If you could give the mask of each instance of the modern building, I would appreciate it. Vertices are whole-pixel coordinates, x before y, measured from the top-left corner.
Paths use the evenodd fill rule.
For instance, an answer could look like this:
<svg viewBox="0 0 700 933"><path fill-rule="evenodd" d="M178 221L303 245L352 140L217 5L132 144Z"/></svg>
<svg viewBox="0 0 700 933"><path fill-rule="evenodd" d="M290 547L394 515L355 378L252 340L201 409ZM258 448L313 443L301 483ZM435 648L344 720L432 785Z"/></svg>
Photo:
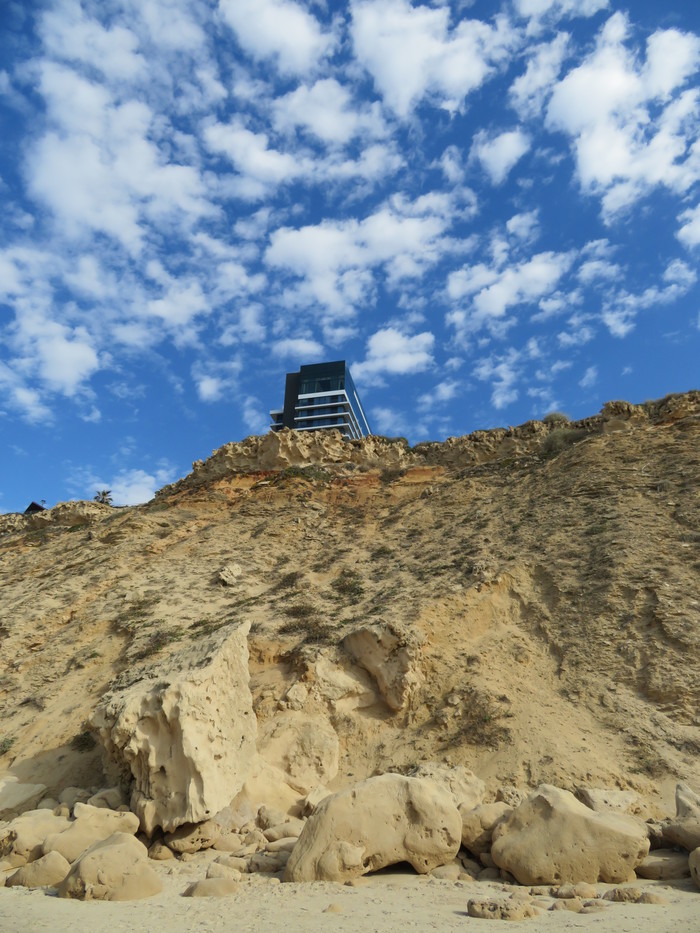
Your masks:
<svg viewBox="0 0 700 933"><path fill-rule="evenodd" d="M278 431L285 427L297 430L316 430L333 429L340 430L346 439L360 438L372 433L349 370L344 360L301 366L299 372L287 373L285 387L284 408L270 411L271 431Z"/></svg>

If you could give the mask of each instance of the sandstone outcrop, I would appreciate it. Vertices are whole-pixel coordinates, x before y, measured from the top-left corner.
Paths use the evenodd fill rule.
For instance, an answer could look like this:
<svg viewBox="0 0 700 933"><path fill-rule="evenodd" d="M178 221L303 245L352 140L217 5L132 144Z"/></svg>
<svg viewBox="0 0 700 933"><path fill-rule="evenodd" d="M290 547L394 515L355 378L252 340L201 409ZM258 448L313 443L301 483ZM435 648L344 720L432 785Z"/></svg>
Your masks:
<svg viewBox="0 0 700 933"><path fill-rule="evenodd" d="M535 917L540 914L540 910L535 906L531 897L516 895L488 898L473 898L468 901L467 906L468 915L472 918L497 920L518 921Z"/></svg>
<svg viewBox="0 0 700 933"><path fill-rule="evenodd" d="M371 675L375 681L380 694L392 711L399 711L405 707L412 692L423 680L419 664L421 643L414 633L397 625L384 622L378 622L356 629L344 638L342 644L351 657Z"/></svg>
<svg viewBox="0 0 700 933"><path fill-rule="evenodd" d="M58 887L59 896L69 898L117 901L141 899L155 895L162 890L161 881L148 863L147 850L133 835L116 833L106 839L95 843L77 860L66 877Z"/></svg>
<svg viewBox="0 0 700 933"><path fill-rule="evenodd" d="M0 828L0 858L8 858L17 865L37 859L43 854L42 846L48 835L61 833L71 825L70 820L66 817L56 815L49 810L35 810L26 812L13 820L5 826Z"/></svg>
<svg viewBox="0 0 700 933"><path fill-rule="evenodd" d="M165 833L164 844L175 853L193 853L213 846L221 834L221 827L212 820L208 820L194 825L186 824L182 825L172 832Z"/></svg>
<svg viewBox="0 0 700 933"><path fill-rule="evenodd" d="M80 803L76 803L74 810L75 821L61 832L47 836L43 845L43 853L47 854L54 851L59 853L72 864L79 856L95 843L107 839L115 833L134 835L139 829L139 819L132 812L117 812Z"/></svg>
<svg viewBox="0 0 700 933"><path fill-rule="evenodd" d="M258 750L262 758L283 773L285 782L300 794L305 795L318 785L331 781L337 775L339 756L339 743L337 734L325 718L291 711L281 713L269 720L259 729Z"/></svg>
<svg viewBox="0 0 700 933"><path fill-rule="evenodd" d="M15 776L8 775L0 779L0 821L10 820L24 812L33 809L44 795L47 789L44 784L21 783Z"/></svg>
<svg viewBox="0 0 700 933"><path fill-rule="evenodd" d="M51 852L20 868L7 879L6 886L20 886L32 888L57 885L66 877L70 870L70 863L57 852Z"/></svg>
<svg viewBox="0 0 700 933"><path fill-rule="evenodd" d="M491 855L497 866L508 871L522 884L557 884L580 881L616 883L634 878L634 869L649 852L649 842L643 824L631 817L613 813L603 815L589 809L567 791L548 785L542 785L494 829Z"/></svg>
<svg viewBox="0 0 700 933"><path fill-rule="evenodd" d="M640 814L643 809L643 803L640 795L633 791L623 791L615 789L609 789L581 787L576 790L576 795L586 806L595 811L601 813L612 811L636 815Z"/></svg>
<svg viewBox="0 0 700 933"><path fill-rule="evenodd" d="M495 827L506 815L512 811L511 807L501 801L489 804L483 804L474 808L467 807L463 804L458 807L462 821L462 843L464 847L477 856L490 851L492 842L493 831Z"/></svg>
<svg viewBox="0 0 700 933"><path fill-rule="evenodd" d="M663 837L667 843L685 848L689 853L700 846L700 795L696 794L687 784L679 783L676 789L676 819L670 821L663 826Z"/></svg>
<svg viewBox="0 0 700 933"><path fill-rule="evenodd" d="M635 870L638 877L651 880L672 880L687 877L690 873L688 855L669 849L657 849L652 852L639 864Z"/></svg>
<svg viewBox="0 0 700 933"><path fill-rule="evenodd" d="M221 643L207 641L179 656L180 668L168 672L160 671L157 684L140 683L113 695L100 705L91 720L98 731L105 750L105 770L115 778L133 777L132 808L138 815L143 829L150 835L157 826L170 831L182 824L203 821L227 805L241 788L248 774L255 752L256 723L249 686L247 635L250 627L248 622L240 626Z"/></svg>
<svg viewBox="0 0 700 933"><path fill-rule="evenodd" d="M692 852L689 857L689 868L691 876L697 887L700 888L700 847Z"/></svg>
<svg viewBox="0 0 700 933"><path fill-rule="evenodd" d="M423 762L410 771L411 777L431 780L449 793L453 800L455 806L470 809L476 807L483 801L485 793L485 783L470 770L463 766L454 766L446 765L435 762Z"/></svg>
<svg viewBox="0 0 700 933"><path fill-rule="evenodd" d="M344 881L399 862L408 862L420 873L426 873L439 865L452 861L457 853L461 838L461 817L449 794L430 780L386 774L366 781L327 797L308 820L288 861L285 873L286 881Z"/></svg>

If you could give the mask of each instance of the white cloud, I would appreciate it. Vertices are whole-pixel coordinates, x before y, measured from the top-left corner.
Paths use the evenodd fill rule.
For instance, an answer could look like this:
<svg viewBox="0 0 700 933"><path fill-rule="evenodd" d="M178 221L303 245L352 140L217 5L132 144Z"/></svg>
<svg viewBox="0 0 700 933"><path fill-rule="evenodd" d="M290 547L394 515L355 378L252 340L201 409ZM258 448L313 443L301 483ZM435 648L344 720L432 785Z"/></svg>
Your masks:
<svg viewBox="0 0 700 933"><path fill-rule="evenodd" d="M498 356L493 356L478 361L474 369L474 374L478 380L490 382L492 386L491 402L494 407L499 410L517 401L519 394L516 384L520 377L520 355L516 349L510 348L505 354Z"/></svg>
<svg viewBox="0 0 700 933"><path fill-rule="evenodd" d="M695 207L685 210L679 216L679 221L681 221L681 226L677 234L679 240L687 247L691 248L700 245L700 204Z"/></svg>
<svg viewBox="0 0 700 933"><path fill-rule="evenodd" d="M531 144L529 136L519 129L517 129L490 136L484 131L477 133L473 142L470 155L479 161L495 186L504 182L511 170L529 149Z"/></svg>
<svg viewBox="0 0 700 933"><path fill-rule="evenodd" d="M621 273L620 266L605 259L591 259L583 263L580 267L577 273L577 277L583 285L589 285L599 280L609 281L618 279Z"/></svg>
<svg viewBox="0 0 700 933"><path fill-rule="evenodd" d="M219 0L219 8L225 20L234 31L241 45L250 55L259 60L274 59L280 71L285 74L302 75L314 69L322 57L329 53L334 43L332 36L323 32L317 19L301 5L290 0Z"/></svg>
<svg viewBox="0 0 700 933"><path fill-rule="evenodd" d="M516 41L516 35L505 19L497 19L494 26L478 20L461 20L450 30L450 10L446 7L414 6L406 0L356 0L351 4L352 16L351 34L357 59L372 75L375 85L387 104L401 117L406 117L414 106L425 96L432 98L448 110L458 109L467 94L481 85L505 57Z"/></svg>
<svg viewBox="0 0 700 933"><path fill-rule="evenodd" d="M386 130L379 105L374 103L357 110L351 91L333 78L326 78L316 82L313 86L300 86L293 91L275 100L272 118L278 131L287 132L301 127L327 144L345 144L357 136L379 137L385 135Z"/></svg>
<svg viewBox="0 0 700 933"><path fill-rule="evenodd" d="M700 93L696 90L680 90L700 66L700 37L673 29L659 30L649 37L646 44L646 61L642 62L624 44L628 40L629 24L624 14L617 12L609 19L599 34L595 50L554 87L547 111L546 123L549 128L562 130L571 137L576 158L579 180L584 190L601 196L604 217L609 219L655 187L664 186L676 192L684 192L700 178L700 145L696 140L700 119Z"/></svg>
<svg viewBox="0 0 700 933"><path fill-rule="evenodd" d="M539 209L534 210L517 214L513 216L507 221L506 226L507 232L519 240L524 242L528 242L534 239L538 235L539 229Z"/></svg>
<svg viewBox="0 0 700 933"><path fill-rule="evenodd" d="M204 139L209 150L226 156L231 161L241 177L231 188L238 196L253 200L260 199L280 184L292 181L309 170L305 160L269 147L269 139L265 133L254 133L235 121L229 125L215 123L207 127L204 133Z"/></svg>
<svg viewBox="0 0 700 933"><path fill-rule="evenodd" d="M123 470L108 483L94 482L94 489L106 488L111 489L114 504L127 506L140 504L152 500L157 490L173 480L176 472L171 468L163 468L150 473L142 469Z"/></svg>
<svg viewBox="0 0 700 933"><path fill-rule="evenodd" d="M521 118L538 116L542 110L544 102L551 92L552 87L559 74L569 47L570 36L565 33L558 33L551 42L537 46L529 52L526 71L514 80L509 90L509 94L513 106Z"/></svg>
<svg viewBox="0 0 700 933"><path fill-rule="evenodd" d="M366 357L364 361L353 364L352 369L355 378L358 382L367 381L374 381L383 374L402 375L426 371L433 365L433 350L435 339L431 332L423 332L410 337L393 328L385 328L376 332L368 339Z"/></svg>
<svg viewBox="0 0 700 933"><path fill-rule="evenodd" d="M436 384L430 391L419 396L418 401L418 409L424 412L430 412L437 406L452 400L458 393L460 386L460 382L453 380L446 380Z"/></svg>
<svg viewBox="0 0 700 933"><path fill-rule="evenodd" d="M598 379L598 368L594 365L587 368L583 376L579 382L579 386L585 389L593 387L596 383Z"/></svg>
<svg viewBox="0 0 700 933"><path fill-rule="evenodd" d="M609 0L515 0L515 8L521 16L538 20L544 17L555 19L566 17L590 17L609 6Z"/></svg>
<svg viewBox="0 0 700 933"><path fill-rule="evenodd" d="M537 301L553 291L557 284L570 268L575 258L573 253L542 252L530 259L503 269L497 269L480 264L449 274L447 290L449 297L457 304L463 304L462 299L469 298L470 302L468 309L460 307L448 313L447 319L462 337L467 333L479 330L483 325L492 326L512 307Z"/></svg>
<svg viewBox="0 0 700 933"><path fill-rule="evenodd" d="M243 400L242 412L241 413L245 427L254 434L262 434L267 433L270 425L270 420L268 414L263 410L259 401L255 396L246 396Z"/></svg>
<svg viewBox="0 0 700 933"><path fill-rule="evenodd" d="M69 61L78 61L100 71L109 78L120 80L130 80L143 75L147 64L144 58L137 50L139 40L134 33L120 24L106 28L94 19L87 18L78 0L59 0L55 8L45 11L39 22L39 30L46 50L57 57Z"/></svg>
<svg viewBox="0 0 700 933"><path fill-rule="evenodd" d="M237 393L242 364L239 359L220 361L210 360L198 360L192 367L192 377L194 381L199 399L204 402L218 402L225 398L232 400Z"/></svg>
<svg viewBox="0 0 700 933"><path fill-rule="evenodd" d="M314 339L300 337L298 338L290 338L276 339L272 347L272 352L274 356L284 358L292 357L301 360L306 360L313 357L322 357L324 350L323 345Z"/></svg>
<svg viewBox="0 0 700 933"><path fill-rule="evenodd" d="M269 267L288 271L303 281L295 288L286 288L284 300L290 306L322 306L335 313L351 313L357 306L371 302L375 285L375 270L382 267L390 285L395 286L403 280L417 279L452 247L443 235L458 209L448 195L441 195L437 198L426 197L410 202L396 197L362 220L326 221L297 229L286 227L273 231L264 259Z"/></svg>

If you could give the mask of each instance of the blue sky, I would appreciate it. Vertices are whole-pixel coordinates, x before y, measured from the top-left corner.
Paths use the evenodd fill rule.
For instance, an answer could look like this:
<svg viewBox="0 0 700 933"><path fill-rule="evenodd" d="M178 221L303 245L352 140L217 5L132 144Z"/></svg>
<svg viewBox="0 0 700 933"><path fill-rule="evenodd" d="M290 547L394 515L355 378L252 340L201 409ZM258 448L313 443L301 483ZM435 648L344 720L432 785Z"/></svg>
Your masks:
<svg viewBox="0 0 700 933"><path fill-rule="evenodd" d="M91 498L97 488L112 488L117 504L141 502L221 444L267 430L269 410L281 404L285 372L322 359L348 359L375 433L402 434L414 442L524 421L558 408L575 418L594 413L612 397L641 401L700 384L700 295L696 270L700 241L700 7L695 0L622 3L615 0L432 0L354 0L344 3L285 0L6 0L0 7L0 511L22 510L33 499Z"/></svg>

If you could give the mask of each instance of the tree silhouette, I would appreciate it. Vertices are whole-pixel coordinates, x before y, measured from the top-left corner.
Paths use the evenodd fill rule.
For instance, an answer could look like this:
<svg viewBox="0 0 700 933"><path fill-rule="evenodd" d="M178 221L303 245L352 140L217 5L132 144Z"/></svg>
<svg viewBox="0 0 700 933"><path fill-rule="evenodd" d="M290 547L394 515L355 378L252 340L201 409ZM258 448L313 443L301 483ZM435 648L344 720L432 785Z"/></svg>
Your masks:
<svg viewBox="0 0 700 933"><path fill-rule="evenodd" d="M112 499L111 490L107 489L95 491L96 493L93 500L99 503L108 505L112 506Z"/></svg>

